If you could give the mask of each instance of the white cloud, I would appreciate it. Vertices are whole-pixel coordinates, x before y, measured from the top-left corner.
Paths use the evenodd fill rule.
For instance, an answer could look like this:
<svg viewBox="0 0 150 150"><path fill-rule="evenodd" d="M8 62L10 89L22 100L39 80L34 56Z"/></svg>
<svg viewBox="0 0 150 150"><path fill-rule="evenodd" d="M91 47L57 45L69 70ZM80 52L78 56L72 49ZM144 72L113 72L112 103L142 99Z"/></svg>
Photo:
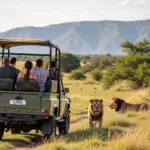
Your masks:
<svg viewBox="0 0 150 150"><path fill-rule="evenodd" d="M0 8L6 8L6 4L0 4Z"/></svg>
<svg viewBox="0 0 150 150"><path fill-rule="evenodd" d="M121 4L145 4L146 2L146 0L122 0Z"/></svg>
<svg viewBox="0 0 150 150"><path fill-rule="evenodd" d="M10 9L13 8L11 9L21 8L23 6L21 4L17 4L13 2L8 2L10 3L2 3L0 4L0 8L6 9Z"/></svg>

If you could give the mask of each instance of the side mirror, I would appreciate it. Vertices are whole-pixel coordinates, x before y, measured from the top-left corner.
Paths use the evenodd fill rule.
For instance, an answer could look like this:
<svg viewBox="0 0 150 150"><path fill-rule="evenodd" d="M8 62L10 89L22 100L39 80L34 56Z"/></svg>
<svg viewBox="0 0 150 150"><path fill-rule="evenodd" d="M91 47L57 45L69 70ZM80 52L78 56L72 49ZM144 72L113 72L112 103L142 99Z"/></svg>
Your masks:
<svg viewBox="0 0 150 150"><path fill-rule="evenodd" d="M65 88L64 91L65 93L69 93L69 88Z"/></svg>

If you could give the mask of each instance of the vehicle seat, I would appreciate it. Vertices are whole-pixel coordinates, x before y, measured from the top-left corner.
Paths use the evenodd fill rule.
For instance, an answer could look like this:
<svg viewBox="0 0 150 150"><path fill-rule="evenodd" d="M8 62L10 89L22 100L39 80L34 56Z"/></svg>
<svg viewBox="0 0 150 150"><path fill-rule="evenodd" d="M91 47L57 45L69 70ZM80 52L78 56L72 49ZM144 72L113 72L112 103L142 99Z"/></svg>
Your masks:
<svg viewBox="0 0 150 150"><path fill-rule="evenodd" d="M30 79L27 81L23 79L19 79L17 82L16 89L16 91L29 92L40 92L40 87L38 81L34 79Z"/></svg>
<svg viewBox="0 0 150 150"><path fill-rule="evenodd" d="M47 80L45 85L46 89L45 93L46 92L58 93L57 92L58 86L58 82L54 80Z"/></svg>
<svg viewBox="0 0 150 150"><path fill-rule="evenodd" d="M12 79L4 78L0 78L0 90L3 91L13 91L14 89L14 83Z"/></svg>

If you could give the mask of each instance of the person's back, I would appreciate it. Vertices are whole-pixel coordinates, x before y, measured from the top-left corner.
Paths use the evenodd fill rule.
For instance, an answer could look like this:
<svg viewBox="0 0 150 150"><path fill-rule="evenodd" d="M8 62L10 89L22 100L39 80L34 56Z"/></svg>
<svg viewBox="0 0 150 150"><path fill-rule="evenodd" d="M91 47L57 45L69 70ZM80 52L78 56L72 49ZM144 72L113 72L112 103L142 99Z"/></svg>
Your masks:
<svg viewBox="0 0 150 150"><path fill-rule="evenodd" d="M48 71L44 69L43 68L43 61L40 59L39 58L36 62L37 69L33 70L32 73L35 74L40 85L40 92L44 92L45 90L45 83L47 79L48 75Z"/></svg>
<svg viewBox="0 0 150 150"><path fill-rule="evenodd" d="M26 72L20 72L18 75L18 80L21 79L25 79L23 80L28 81L30 79L37 79L36 75L32 73L31 74L31 70L33 66L33 65L31 61L26 61L24 65L25 71Z"/></svg>
<svg viewBox="0 0 150 150"><path fill-rule="evenodd" d="M12 79L15 83L17 78L17 73L15 68L9 65L9 60L6 56L4 59L4 63L3 61L4 65L0 68L0 78L5 78Z"/></svg>
<svg viewBox="0 0 150 150"><path fill-rule="evenodd" d="M10 60L10 63L12 67L16 69L18 75L20 72L21 71L14 66L16 66L17 58L16 57L12 57Z"/></svg>

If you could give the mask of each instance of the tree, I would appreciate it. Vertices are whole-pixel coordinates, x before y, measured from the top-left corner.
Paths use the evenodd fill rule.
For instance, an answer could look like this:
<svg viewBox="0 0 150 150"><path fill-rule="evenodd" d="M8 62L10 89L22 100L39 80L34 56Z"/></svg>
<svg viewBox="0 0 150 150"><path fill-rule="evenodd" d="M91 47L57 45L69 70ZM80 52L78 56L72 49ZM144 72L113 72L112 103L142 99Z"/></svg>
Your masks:
<svg viewBox="0 0 150 150"><path fill-rule="evenodd" d="M148 55L146 54L140 55L142 54L136 53L134 56L134 57L130 54L126 55L128 56L123 57L119 60L117 62L115 69L113 70L108 71L104 80L105 85L107 82L107 86L105 86L105 88L109 88L115 81L120 80L130 80L136 83L137 83L138 87L140 88L146 86L148 86L150 78L150 59Z"/></svg>
<svg viewBox="0 0 150 150"><path fill-rule="evenodd" d="M100 63L99 67L100 69L104 69L104 68L112 66L113 62L112 59L107 59L109 58L105 57L101 60L100 59Z"/></svg>
<svg viewBox="0 0 150 150"><path fill-rule="evenodd" d="M62 53L61 58L61 68L62 68L64 72L69 72L76 69L80 67L80 61L75 55L68 53Z"/></svg>
<svg viewBox="0 0 150 150"><path fill-rule="evenodd" d="M141 54L141 55L150 53L150 42L145 39L144 39L140 41L135 43L128 41L125 42L121 44L122 48L124 48L123 52L124 51L128 53L131 53L136 54L137 53Z"/></svg>
<svg viewBox="0 0 150 150"><path fill-rule="evenodd" d="M65 72L71 72L71 71L76 69L80 67L80 61L75 55L68 53L62 53L61 56L61 69ZM48 68L49 61L47 61L44 65L45 68Z"/></svg>
<svg viewBox="0 0 150 150"><path fill-rule="evenodd" d="M91 59L91 66L94 68L99 68L100 62L100 57L98 56L93 56Z"/></svg>

